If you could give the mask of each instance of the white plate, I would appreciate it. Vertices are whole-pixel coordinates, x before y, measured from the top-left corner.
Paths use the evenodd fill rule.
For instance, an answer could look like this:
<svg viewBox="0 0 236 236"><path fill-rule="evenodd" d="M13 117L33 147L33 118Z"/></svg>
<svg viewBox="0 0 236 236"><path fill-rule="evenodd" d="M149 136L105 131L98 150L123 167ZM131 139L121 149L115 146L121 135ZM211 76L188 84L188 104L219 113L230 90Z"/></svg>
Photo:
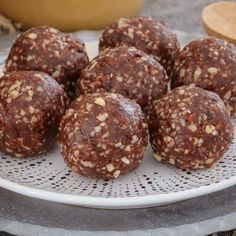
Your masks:
<svg viewBox="0 0 236 236"><path fill-rule="evenodd" d="M66 166L56 146L49 152L45 155L27 159L23 159L14 158L4 154L0 154L0 186L9 190L32 197L41 199L82 206L98 208L108 208L112 209L119 208L135 208L155 206L171 203L199 196L220 190L236 184L236 130L235 132L234 139L229 151L215 164L213 168L197 171L185 172L169 165L162 164L153 159L150 146L148 148L144 160L136 171L111 181L97 180L86 178L72 172ZM88 42L86 46L92 58L96 52L96 42ZM236 125L236 118L232 118L234 125Z"/></svg>

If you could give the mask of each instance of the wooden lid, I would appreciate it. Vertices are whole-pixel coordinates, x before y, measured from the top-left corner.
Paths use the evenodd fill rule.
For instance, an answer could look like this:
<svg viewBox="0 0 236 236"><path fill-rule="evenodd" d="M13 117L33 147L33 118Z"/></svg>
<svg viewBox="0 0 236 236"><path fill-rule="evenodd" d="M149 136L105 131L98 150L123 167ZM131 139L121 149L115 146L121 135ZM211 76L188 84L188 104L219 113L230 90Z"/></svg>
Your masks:
<svg viewBox="0 0 236 236"><path fill-rule="evenodd" d="M204 27L207 33L212 36L216 36L216 37L225 39L232 43L236 44L236 3L232 2L224 1L225 2L220 2L211 4L204 8L202 12L202 19Z"/></svg>

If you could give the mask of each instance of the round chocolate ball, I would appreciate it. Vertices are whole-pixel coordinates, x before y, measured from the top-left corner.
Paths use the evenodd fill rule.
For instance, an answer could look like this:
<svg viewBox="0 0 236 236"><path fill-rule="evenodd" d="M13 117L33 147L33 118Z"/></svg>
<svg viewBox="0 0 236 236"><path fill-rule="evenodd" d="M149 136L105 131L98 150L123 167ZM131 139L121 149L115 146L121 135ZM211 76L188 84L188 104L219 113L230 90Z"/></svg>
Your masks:
<svg viewBox="0 0 236 236"><path fill-rule="evenodd" d="M74 171L88 177L108 179L117 178L121 175L137 168L142 160L148 141L147 123L139 105L126 98L121 95L113 93L93 93L95 94L82 95L72 103L62 119L60 127L59 141L61 152L67 165Z"/></svg>
<svg viewBox="0 0 236 236"><path fill-rule="evenodd" d="M167 162L182 169L189 170L198 169L211 166L217 160L227 151L231 143L233 135L233 127L231 123L229 114L223 102L217 94L197 87L189 86L182 86L173 90L157 101L150 122L150 137L155 159L159 161Z"/></svg>
<svg viewBox="0 0 236 236"><path fill-rule="evenodd" d="M29 71L18 71L6 74L0 79L0 150L4 152L8 153L17 157L26 157L44 153L55 143L60 120L65 111L68 102L67 97L62 87L55 80L45 73Z"/></svg>
<svg viewBox="0 0 236 236"><path fill-rule="evenodd" d="M166 73L163 67L151 57L145 53L133 47L121 46L114 48L106 49L99 54L82 72L80 78L77 83L78 95L79 93L86 94L96 92L113 92L118 93L137 102L142 108L145 113L146 113L153 99L158 99L167 93L167 85L168 85Z"/></svg>
<svg viewBox="0 0 236 236"><path fill-rule="evenodd" d="M231 113L232 114L236 112L236 47L232 44L226 42L226 41L212 37L201 39L193 41L186 46L180 54L179 58L176 61L172 71L171 80L171 87L174 88L178 86L193 84L199 87L212 91L216 93L220 96Z"/></svg>
<svg viewBox="0 0 236 236"><path fill-rule="evenodd" d="M127 45L136 47L138 49L143 51L152 56L160 63L164 66L168 75L171 70L174 63L180 51L180 46L177 39L176 35L169 27L166 23L157 20L150 17L137 16L130 18L121 18L115 22L106 27L102 34L100 38L99 47L100 50L109 47L113 48L119 45Z"/></svg>
<svg viewBox="0 0 236 236"><path fill-rule="evenodd" d="M82 70L88 63L88 57L85 51L84 45L81 41L74 39L71 35L63 33L53 28L46 26L41 26L32 28L20 35L14 43L11 49L5 65L4 71L9 72L21 70L31 70L44 72L56 79L58 83L63 85L67 93L71 96L73 96L75 88L75 84Z"/></svg>

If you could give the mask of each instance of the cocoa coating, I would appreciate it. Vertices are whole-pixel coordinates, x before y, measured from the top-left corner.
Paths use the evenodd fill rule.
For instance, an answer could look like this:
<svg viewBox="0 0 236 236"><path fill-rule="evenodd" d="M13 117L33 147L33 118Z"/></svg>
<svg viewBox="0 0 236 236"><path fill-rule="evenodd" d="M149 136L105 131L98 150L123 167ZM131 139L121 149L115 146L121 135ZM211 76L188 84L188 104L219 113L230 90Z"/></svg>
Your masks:
<svg viewBox="0 0 236 236"><path fill-rule="evenodd" d="M74 171L82 175L90 177L108 179L117 178L123 174L131 171L138 167L143 157L147 144L148 140L147 123L139 105L125 98L121 95L113 93L93 93L95 94L82 95L72 103L62 119L60 127L59 141L61 152L67 165Z"/></svg>
<svg viewBox="0 0 236 236"><path fill-rule="evenodd" d="M56 79L58 83L63 85L66 91L72 96L73 96L75 88L75 83L79 76L81 71L88 63L88 57L85 51L84 43L79 40L74 39L71 35L63 33L53 28L46 26L41 26L32 28L20 35L13 44L6 62L4 71L7 72L22 70L31 70L44 72Z"/></svg>
<svg viewBox="0 0 236 236"><path fill-rule="evenodd" d="M8 153L17 157L26 157L44 153L55 143L58 130L59 122L66 108L67 103L68 103L66 95L62 87L52 78L46 74L41 72L25 71L19 71L6 74L0 79L0 150L4 152Z"/></svg>
<svg viewBox="0 0 236 236"><path fill-rule="evenodd" d="M179 87L171 91L165 96L158 100L154 108L154 112L150 120L150 137L155 159L159 161L164 161L183 169L189 170L209 167L227 151L231 143L233 136L233 127L231 123L229 114L223 102L217 94L191 85Z"/></svg>
<svg viewBox="0 0 236 236"><path fill-rule="evenodd" d="M119 46L119 47L103 50L82 72L80 78L77 83L77 88L78 94L80 93L84 94L96 92L105 92L105 91L118 93L135 101L140 105L146 114L153 99L158 99L167 93L167 77L164 69L160 64L147 54L133 47Z"/></svg>
<svg viewBox="0 0 236 236"><path fill-rule="evenodd" d="M180 54L179 58L176 61L172 71L171 80L171 87L174 88L178 86L193 84L197 86L214 92L218 94L222 99L231 113L232 114L236 112L236 47L232 44L226 42L226 41L212 37L202 39L193 41L186 46Z"/></svg>
<svg viewBox="0 0 236 236"><path fill-rule="evenodd" d="M172 31L166 23L157 20L150 17L136 16L137 17L125 18L121 18L107 26L100 37L99 48L101 50L108 47L115 47L119 45L126 45L133 46L140 50L141 50L154 57L159 63L163 65L167 72L169 74L176 59L180 51L180 46L177 39L176 35Z"/></svg>

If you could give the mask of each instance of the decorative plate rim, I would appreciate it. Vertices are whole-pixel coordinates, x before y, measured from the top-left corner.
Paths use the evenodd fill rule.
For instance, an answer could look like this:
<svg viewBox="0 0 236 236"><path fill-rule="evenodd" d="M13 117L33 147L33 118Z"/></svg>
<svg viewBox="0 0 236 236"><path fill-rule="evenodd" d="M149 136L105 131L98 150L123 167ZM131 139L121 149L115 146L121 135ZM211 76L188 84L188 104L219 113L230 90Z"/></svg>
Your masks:
<svg viewBox="0 0 236 236"><path fill-rule="evenodd" d="M191 189L181 191L177 192L155 194L153 195L149 195L130 197L116 197L118 198L110 197L109 198L103 197L95 197L72 194L59 193L45 190L39 189L32 187L25 186L0 177L0 187L29 197L61 203L74 205L87 207L109 209L123 209L140 208L158 206L162 205L181 201L201 196L219 191L232 186L236 184L236 176L232 176L217 183L213 183L206 186L202 186Z"/></svg>

